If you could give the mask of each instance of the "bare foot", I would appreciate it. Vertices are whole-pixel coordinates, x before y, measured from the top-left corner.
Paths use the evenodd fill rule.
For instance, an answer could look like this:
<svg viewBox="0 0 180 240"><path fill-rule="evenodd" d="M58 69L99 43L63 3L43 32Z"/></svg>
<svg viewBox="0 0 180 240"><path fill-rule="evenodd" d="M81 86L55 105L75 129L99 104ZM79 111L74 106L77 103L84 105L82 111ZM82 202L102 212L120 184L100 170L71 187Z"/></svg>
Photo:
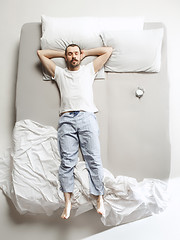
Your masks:
<svg viewBox="0 0 180 240"><path fill-rule="evenodd" d="M71 206L71 202L70 201L67 203L66 204L61 216L62 219L68 219L70 216Z"/></svg>
<svg viewBox="0 0 180 240"><path fill-rule="evenodd" d="M102 196L98 196L97 203L97 213L102 214L100 215L104 215L105 211L104 206L103 197Z"/></svg>
<svg viewBox="0 0 180 240"><path fill-rule="evenodd" d="M67 192L64 192L65 203L65 207L61 216L62 219L68 219L70 217L71 205L71 193Z"/></svg>

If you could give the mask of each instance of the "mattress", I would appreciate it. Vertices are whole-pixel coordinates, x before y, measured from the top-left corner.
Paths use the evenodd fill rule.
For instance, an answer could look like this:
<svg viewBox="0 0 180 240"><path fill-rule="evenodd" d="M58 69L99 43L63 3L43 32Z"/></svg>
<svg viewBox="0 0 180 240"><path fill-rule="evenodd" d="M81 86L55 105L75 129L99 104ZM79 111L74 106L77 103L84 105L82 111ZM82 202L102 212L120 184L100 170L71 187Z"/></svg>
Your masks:
<svg viewBox="0 0 180 240"><path fill-rule="evenodd" d="M105 79L96 80L94 84L94 94L95 102L99 110L97 115L100 131L101 152L102 156L103 166L112 172L115 176L122 175L133 177L139 180L146 178L155 178L167 180L169 176L170 166L169 116L169 87L167 67L166 31L165 31L162 48L162 58L161 69L159 73L105 73ZM26 23L22 28L20 41L16 96L16 121L30 119L39 123L51 126L57 129L59 114L60 94L55 82L47 81L42 81L42 68L36 52L40 47L41 27L41 23ZM149 29L164 27L162 23L145 23L144 28ZM138 88L142 88L145 92L143 97L139 99L135 94Z"/></svg>

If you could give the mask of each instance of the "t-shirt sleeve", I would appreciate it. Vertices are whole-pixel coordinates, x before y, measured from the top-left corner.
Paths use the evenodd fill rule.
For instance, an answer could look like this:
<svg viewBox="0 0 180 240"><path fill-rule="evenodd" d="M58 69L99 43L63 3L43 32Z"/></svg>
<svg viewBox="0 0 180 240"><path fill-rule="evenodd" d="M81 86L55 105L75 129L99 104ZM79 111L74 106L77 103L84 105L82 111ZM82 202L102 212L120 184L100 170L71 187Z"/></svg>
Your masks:
<svg viewBox="0 0 180 240"><path fill-rule="evenodd" d="M62 74L63 69L61 67L57 66L55 68L55 73L54 77L51 77L52 80L58 82L61 74Z"/></svg>
<svg viewBox="0 0 180 240"><path fill-rule="evenodd" d="M52 77L50 78L54 81L56 81L57 75L57 65L55 68L55 72L54 77Z"/></svg>
<svg viewBox="0 0 180 240"><path fill-rule="evenodd" d="M94 80L97 74L96 72L95 74L94 66L93 62L89 62L91 63L87 64L87 66L89 70L90 75L93 79Z"/></svg>

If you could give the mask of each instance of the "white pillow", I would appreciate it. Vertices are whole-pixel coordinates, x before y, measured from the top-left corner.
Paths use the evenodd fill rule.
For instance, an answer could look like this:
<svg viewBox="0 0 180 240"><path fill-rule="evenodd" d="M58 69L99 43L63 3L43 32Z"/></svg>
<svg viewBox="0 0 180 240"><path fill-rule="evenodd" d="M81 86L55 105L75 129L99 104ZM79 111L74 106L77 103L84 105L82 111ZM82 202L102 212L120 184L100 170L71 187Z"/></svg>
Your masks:
<svg viewBox="0 0 180 240"><path fill-rule="evenodd" d="M163 27L158 29L147 30L139 31L107 31L102 33L101 36L105 46L109 46L113 47L113 53L108 61L105 65L105 71L114 72L159 72L161 64L161 51L163 36Z"/></svg>

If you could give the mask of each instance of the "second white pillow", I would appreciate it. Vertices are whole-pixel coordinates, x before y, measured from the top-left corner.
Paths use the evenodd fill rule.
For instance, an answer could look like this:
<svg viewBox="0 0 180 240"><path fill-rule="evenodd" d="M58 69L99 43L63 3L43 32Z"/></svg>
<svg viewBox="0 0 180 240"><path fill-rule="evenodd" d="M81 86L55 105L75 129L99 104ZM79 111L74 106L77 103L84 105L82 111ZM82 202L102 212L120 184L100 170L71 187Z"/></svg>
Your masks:
<svg viewBox="0 0 180 240"><path fill-rule="evenodd" d="M108 31L101 33L101 36L105 46L109 46L113 47L113 53L108 61L105 65L105 71L112 72L159 72L161 64L161 51L163 36L163 27L158 29L147 30L139 31Z"/></svg>

